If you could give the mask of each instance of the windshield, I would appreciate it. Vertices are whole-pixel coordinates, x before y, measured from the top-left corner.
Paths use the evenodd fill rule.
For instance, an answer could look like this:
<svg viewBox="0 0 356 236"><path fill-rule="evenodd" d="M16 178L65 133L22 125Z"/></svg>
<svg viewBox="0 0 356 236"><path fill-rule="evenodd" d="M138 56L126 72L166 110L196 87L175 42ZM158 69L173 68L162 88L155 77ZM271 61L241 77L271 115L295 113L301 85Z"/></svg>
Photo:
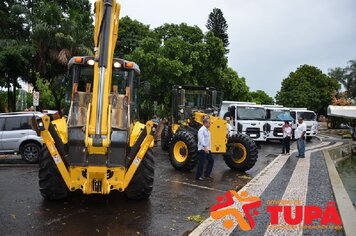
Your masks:
<svg viewBox="0 0 356 236"><path fill-rule="evenodd" d="M286 114L290 115L290 111L286 110L272 109L274 110L268 109L267 112L267 120L275 121L279 121L281 120L277 117L284 114Z"/></svg>
<svg viewBox="0 0 356 236"><path fill-rule="evenodd" d="M92 84L93 80L94 68L93 66L82 66L74 65L71 69L69 74L69 78L74 77L78 84L77 91L80 92L86 92L87 89L90 88L90 92L94 91L93 90L93 86ZM128 77L128 73L127 71L117 70L113 70L112 77L112 91L117 90L118 94L122 94L125 95L126 93L126 85Z"/></svg>
<svg viewBox="0 0 356 236"><path fill-rule="evenodd" d="M237 107L237 120L264 120L265 118L265 110L264 108L248 107Z"/></svg>
<svg viewBox="0 0 356 236"><path fill-rule="evenodd" d="M304 119L304 121L315 121L316 119L316 114L313 112L298 112L298 118L301 117L305 118Z"/></svg>
<svg viewBox="0 0 356 236"><path fill-rule="evenodd" d="M211 107L211 96L210 96L204 91L186 91L185 96L185 107L194 108L198 108L205 109Z"/></svg>

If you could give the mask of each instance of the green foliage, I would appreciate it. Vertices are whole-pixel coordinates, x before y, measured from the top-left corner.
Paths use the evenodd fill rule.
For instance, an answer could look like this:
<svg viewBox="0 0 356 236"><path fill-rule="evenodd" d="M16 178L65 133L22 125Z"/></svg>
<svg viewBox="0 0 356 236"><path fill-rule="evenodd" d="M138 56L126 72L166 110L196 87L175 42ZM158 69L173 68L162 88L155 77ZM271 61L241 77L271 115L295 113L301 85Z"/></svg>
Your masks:
<svg viewBox="0 0 356 236"><path fill-rule="evenodd" d="M120 19L119 32L118 40L116 46L115 55L119 57L124 58L127 56L125 55L130 55L138 46L140 41L147 37L150 33L149 25L145 25L140 22L136 20L132 20L130 17L126 16Z"/></svg>
<svg viewBox="0 0 356 236"><path fill-rule="evenodd" d="M243 77L239 77L236 71L235 71L231 68L227 68L223 70L222 75L220 80L218 81L219 85L216 86L219 90L224 92L224 100L237 101L248 101L250 98L249 92L249 88L246 84L245 78Z"/></svg>
<svg viewBox="0 0 356 236"><path fill-rule="evenodd" d="M307 65L303 65L294 72L290 73L289 77L283 80L281 90L277 93L276 98L277 103L289 107L306 107L317 112L318 114L322 115L326 115L326 111L329 104L330 105L332 101L332 95L335 91L339 89L339 85L337 81L327 75L323 74L321 70L313 66Z"/></svg>
<svg viewBox="0 0 356 236"><path fill-rule="evenodd" d="M40 108L45 109L57 109L56 101L55 100L51 89L49 88L51 87L50 82L42 79L38 79L36 82L36 87L37 87L40 94L40 98L39 105L40 103ZM32 100L31 103L32 105Z"/></svg>
<svg viewBox="0 0 356 236"><path fill-rule="evenodd" d="M183 23L179 25L173 24L166 24L153 30L151 34L139 42L139 45L128 58L139 64L142 72L142 80L148 80L151 84L151 90L149 95L142 94L141 110L141 114L146 118L153 115L153 101L158 101L158 109L165 115L170 114L171 90L173 85L198 85L215 87L225 93L225 98L233 99L247 99L249 90L245 82L244 78L239 78L236 72L232 69L227 67L227 59L225 56L225 50L222 41L210 32L204 35L201 29L196 26L189 26Z"/></svg>
<svg viewBox="0 0 356 236"><path fill-rule="evenodd" d="M333 78L339 82L345 89L349 97L349 98L354 99L356 96L356 59L354 60L350 60L345 68L342 68L338 67L334 69L329 70L329 76Z"/></svg>
<svg viewBox="0 0 356 236"><path fill-rule="evenodd" d="M72 56L81 55L94 55L90 48L93 44L92 36L93 28L90 10L90 4L88 0L73 1L69 0L65 1L48 1L38 1L33 4L32 9L32 13L33 31L31 37L36 49L36 68L41 78L53 85L58 84L58 78L67 72L67 63ZM56 105L56 109L60 110L63 102L66 86L49 86ZM43 107L45 108L49 107L53 108L53 104L44 102Z"/></svg>
<svg viewBox="0 0 356 236"><path fill-rule="evenodd" d="M229 39L227 32L228 28L228 25L222 11L218 8L214 8L212 12L209 15L209 17L206 25L207 29L213 33L214 35L222 40L225 50L226 53L228 53Z"/></svg>
<svg viewBox="0 0 356 236"><path fill-rule="evenodd" d="M257 91L250 92L250 101L255 102L258 104L269 105L273 105L274 103L274 99L271 97L265 92L261 90L257 90Z"/></svg>

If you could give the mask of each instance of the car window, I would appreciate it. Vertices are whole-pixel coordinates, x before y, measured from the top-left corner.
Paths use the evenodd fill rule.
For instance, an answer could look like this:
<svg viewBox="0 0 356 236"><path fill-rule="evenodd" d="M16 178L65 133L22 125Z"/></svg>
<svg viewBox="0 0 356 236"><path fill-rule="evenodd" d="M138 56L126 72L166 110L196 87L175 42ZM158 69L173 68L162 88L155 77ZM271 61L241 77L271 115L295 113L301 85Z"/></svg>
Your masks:
<svg viewBox="0 0 356 236"><path fill-rule="evenodd" d="M0 118L0 131L3 131L4 130L5 118Z"/></svg>
<svg viewBox="0 0 356 236"><path fill-rule="evenodd" d="M32 129L31 122L31 117L22 117L20 125L20 129Z"/></svg>
<svg viewBox="0 0 356 236"><path fill-rule="evenodd" d="M4 130L6 131L21 130L31 129L30 121L30 117L8 117L5 122L5 126Z"/></svg>

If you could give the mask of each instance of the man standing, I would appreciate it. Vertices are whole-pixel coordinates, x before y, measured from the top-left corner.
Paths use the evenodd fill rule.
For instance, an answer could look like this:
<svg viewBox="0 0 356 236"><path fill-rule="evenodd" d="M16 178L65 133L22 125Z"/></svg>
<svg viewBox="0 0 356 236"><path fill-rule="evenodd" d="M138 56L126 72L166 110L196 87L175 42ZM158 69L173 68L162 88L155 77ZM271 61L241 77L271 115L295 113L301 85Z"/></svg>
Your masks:
<svg viewBox="0 0 356 236"><path fill-rule="evenodd" d="M303 117L299 117L298 120L298 125L295 131L295 137L297 140L298 156L295 157L299 158L304 158L305 156L305 137L307 128L305 122L304 124L304 119Z"/></svg>
<svg viewBox="0 0 356 236"><path fill-rule="evenodd" d="M199 129L198 134L198 150L199 162L196 174L196 179L201 181L205 179L213 180L213 179L210 175L212 171L214 163L214 160L211 154L211 138L209 129L210 125L210 121L209 117L205 117L203 120L203 126ZM208 162L207 168L204 174L204 179L202 176L204 170L204 166L205 162L206 158Z"/></svg>

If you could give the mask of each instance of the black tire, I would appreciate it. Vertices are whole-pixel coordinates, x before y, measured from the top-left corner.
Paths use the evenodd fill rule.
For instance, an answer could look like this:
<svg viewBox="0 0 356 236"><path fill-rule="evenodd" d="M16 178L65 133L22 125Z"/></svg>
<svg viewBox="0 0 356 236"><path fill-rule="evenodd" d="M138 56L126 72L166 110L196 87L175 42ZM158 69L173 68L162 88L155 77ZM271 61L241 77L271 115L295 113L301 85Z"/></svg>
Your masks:
<svg viewBox="0 0 356 236"><path fill-rule="evenodd" d="M39 182L40 192L43 197L48 200L57 200L67 198L69 191L62 177L47 148L48 147L42 147L41 154L39 160Z"/></svg>
<svg viewBox="0 0 356 236"><path fill-rule="evenodd" d="M161 149L164 151L168 151L169 149L169 145L172 138L172 135L170 127L171 126L165 125L163 131L162 129L161 138Z"/></svg>
<svg viewBox="0 0 356 236"><path fill-rule="evenodd" d="M26 162L32 164L38 163L41 150L41 149L40 145L34 142L30 142L28 143L27 143L21 147L21 158Z"/></svg>
<svg viewBox="0 0 356 236"><path fill-rule="evenodd" d="M145 157L142 160L129 185L126 189L125 192L127 198L134 200L141 200L148 199L152 193L154 180L154 156L152 152L152 150L148 150Z"/></svg>
<svg viewBox="0 0 356 236"><path fill-rule="evenodd" d="M244 172L252 168L255 164L257 160L258 156L258 152L256 143L248 136L243 134L236 134L232 136L229 139L227 146L227 152L222 156L224 156L224 160L227 166L229 166L232 170ZM234 144L242 144L245 149L246 150L242 150L242 148L234 146L236 145ZM242 156L245 156L245 159L240 163L236 162L242 158Z"/></svg>
<svg viewBox="0 0 356 236"><path fill-rule="evenodd" d="M194 135L185 130L180 130L175 133L170 143L169 153L170 161L173 167L178 170L183 171L188 171L192 170L196 166L198 162L198 158L197 143L195 138ZM179 149L179 153L186 156L185 160L181 161L179 161L179 158L175 156L175 152L174 151L178 143L182 143L182 141L185 145L186 146Z"/></svg>

